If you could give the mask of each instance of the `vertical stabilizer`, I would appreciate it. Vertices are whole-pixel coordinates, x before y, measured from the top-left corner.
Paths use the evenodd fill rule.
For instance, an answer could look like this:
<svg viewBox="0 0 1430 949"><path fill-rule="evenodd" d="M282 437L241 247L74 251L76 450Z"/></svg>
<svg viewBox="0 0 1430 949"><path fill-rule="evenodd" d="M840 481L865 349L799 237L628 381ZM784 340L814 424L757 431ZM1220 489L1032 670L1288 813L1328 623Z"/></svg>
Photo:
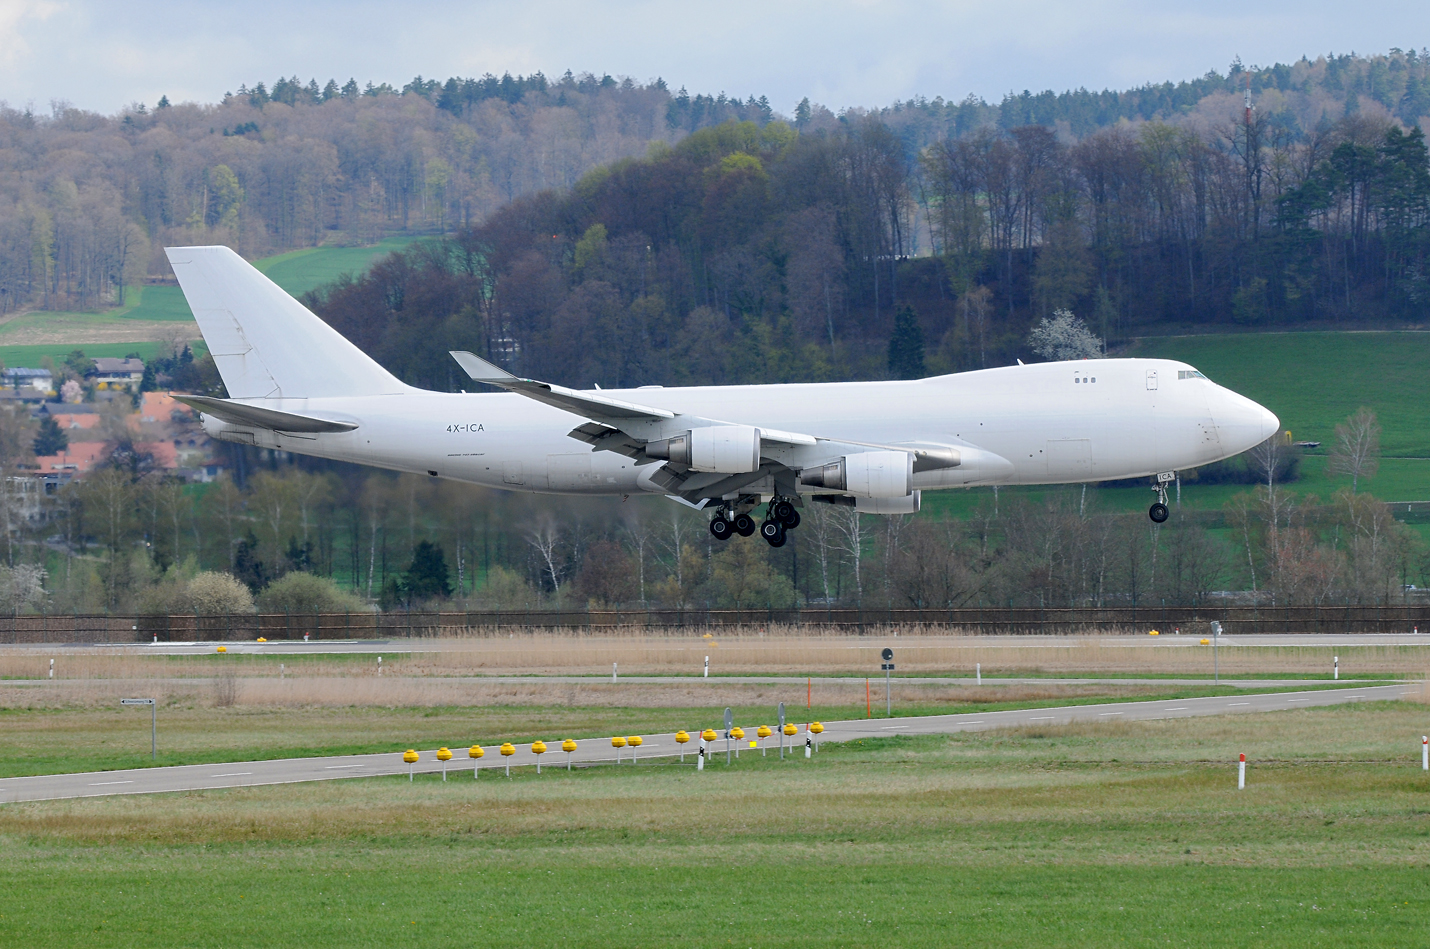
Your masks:
<svg viewBox="0 0 1430 949"><path fill-rule="evenodd" d="M170 247L165 250L231 398L309 398L387 394L405 391L409 388L229 248L222 246Z"/></svg>

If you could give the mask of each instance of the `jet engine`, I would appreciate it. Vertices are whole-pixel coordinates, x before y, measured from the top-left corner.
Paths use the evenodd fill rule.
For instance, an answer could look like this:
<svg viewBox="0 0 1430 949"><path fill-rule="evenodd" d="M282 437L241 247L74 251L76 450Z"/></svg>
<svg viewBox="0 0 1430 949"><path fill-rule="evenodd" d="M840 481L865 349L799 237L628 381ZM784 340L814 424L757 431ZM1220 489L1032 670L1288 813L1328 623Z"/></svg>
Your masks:
<svg viewBox="0 0 1430 949"><path fill-rule="evenodd" d="M902 451L872 451L847 455L832 463L802 470L800 474L800 483L807 486L847 492L857 497L872 498L903 498L911 495L914 458L911 453Z"/></svg>
<svg viewBox="0 0 1430 949"><path fill-rule="evenodd" d="M759 471L761 442L759 430L753 426L721 425L698 428L669 438L648 442L644 449L646 455L652 458L669 460L700 472L739 473Z"/></svg>

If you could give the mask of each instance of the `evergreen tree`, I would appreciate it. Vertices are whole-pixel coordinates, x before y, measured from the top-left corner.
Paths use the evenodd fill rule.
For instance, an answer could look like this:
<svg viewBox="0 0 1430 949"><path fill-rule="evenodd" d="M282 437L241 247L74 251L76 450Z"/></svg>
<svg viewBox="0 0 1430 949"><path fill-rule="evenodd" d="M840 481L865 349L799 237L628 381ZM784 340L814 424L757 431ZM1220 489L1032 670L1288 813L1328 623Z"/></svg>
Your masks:
<svg viewBox="0 0 1430 949"><path fill-rule="evenodd" d="M247 586L252 592L256 593L264 588L273 577L267 566L258 556L258 541L251 531L237 546L234 557L234 575Z"/></svg>
<svg viewBox="0 0 1430 949"><path fill-rule="evenodd" d="M923 332L912 306L905 305L897 311L888 351L888 369L891 376L897 379L919 379L925 374L925 360Z"/></svg>
<svg viewBox="0 0 1430 949"><path fill-rule="evenodd" d="M41 421L37 435L33 443L34 453L38 456L56 455L67 448L68 444L67 436L52 416L46 415Z"/></svg>
<svg viewBox="0 0 1430 949"><path fill-rule="evenodd" d="M428 541L422 541L416 545L411 563L404 576L403 586L409 598L415 600L450 596L452 592L448 568L442 549Z"/></svg>

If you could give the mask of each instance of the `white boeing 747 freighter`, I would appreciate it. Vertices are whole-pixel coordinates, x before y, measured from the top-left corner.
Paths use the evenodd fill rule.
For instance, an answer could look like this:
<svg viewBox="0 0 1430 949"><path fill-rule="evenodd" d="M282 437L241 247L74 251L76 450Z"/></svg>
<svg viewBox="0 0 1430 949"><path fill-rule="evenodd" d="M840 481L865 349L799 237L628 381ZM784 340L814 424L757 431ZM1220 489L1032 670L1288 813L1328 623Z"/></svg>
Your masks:
<svg viewBox="0 0 1430 949"><path fill-rule="evenodd" d="M714 511L709 530L718 539L758 531L773 546L782 546L805 500L845 504L867 513L902 514L918 511L922 490L989 485L1073 483L1156 476L1159 495L1148 514L1157 522L1167 519L1166 486L1177 470L1204 465L1245 451L1280 431L1277 417L1255 402L1217 385L1187 364L1163 359L1098 359L996 368L907 381L578 390L518 377L469 352L451 354L473 380L506 391L497 393L439 393L405 385L226 246L167 248L170 261L230 397L174 396L200 412L205 430L217 439L518 491L590 495L662 494ZM765 519L757 525L751 511L767 502Z"/></svg>

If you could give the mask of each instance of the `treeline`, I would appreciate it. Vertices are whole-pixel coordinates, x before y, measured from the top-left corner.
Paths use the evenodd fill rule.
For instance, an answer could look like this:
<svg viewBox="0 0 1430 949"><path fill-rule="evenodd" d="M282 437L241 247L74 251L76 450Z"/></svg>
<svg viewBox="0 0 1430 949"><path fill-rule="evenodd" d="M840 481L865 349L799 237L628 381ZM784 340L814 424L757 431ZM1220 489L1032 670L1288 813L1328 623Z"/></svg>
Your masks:
<svg viewBox="0 0 1430 949"><path fill-rule="evenodd" d="M880 377L979 368L1028 358L1028 328L1059 309L1075 310L1112 343L1155 325L1196 327L1324 322L1364 326L1417 318L1430 294L1430 161L1422 132L1360 113L1296 137L1275 132L1272 115L1259 112L1204 131L1160 123L1105 129L1071 144L1041 124L941 140L914 154L884 120L870 115L801 134L783 123L730 123L696 132L670 147L592 171L569 190L524 196L452 238L415 247L308 298L323 317L410 383L443 390L463 386L447 350L472 347L522 373L577 386L789 381ZM896 312L910 312L899 340L891 341Z"/></svg>
<svg viewBox="0 0 1430 949"><path fill-rule="evenodd" d="M731 121L765 124L782 119L764 96L735 97L671 91L664 82L568 73L552 81L541 75L413 80L401 86L291 77L240 88L217 104L169 103L137 104L114 117L88 113L58 101L47 115L0 105L0 314L17 308L92 309L121 304L126 284L168 275L160 249L164 243L222 242L253 256L322 243L365 243L390 233L445 233L482 222L496 208L526 193L567 187L592 168L646 153L653 143L673 144L690 132ZM908 164L935 142L1043 125L1065 145L1121 123L1164 122L1209 136L1228 125L1248 77L1267 136L1300 142L1348 115L1412 126L1430 111L1425 53L1395 51L1378 57L1335 56L1248 71L1235 62L1228 73L1122 91L1008 94L1000 103L915 99L881 109L832 111L804 99L788 119L800 133L836 132L875 118L901 143ZM913 220L903 252L927 251L930 226ZM920 171L913 186L926 219L933 206ZM1270 277L1268 281L1269 309L1279 300ZM1137 310L1131 294L1121 305Z"/></svg>
<svg viewBox="0 0 1430 949"><path fill-rule="evenodd" d="M264 465L241 486L226 476L209 485L185 485L139 468L118 452L112 464L40 501L44 519L27 519L14 481L7 482L8 546L0 573L0 607L9 612L168 612L226 589L213 574L231 575L229 601L301 610L314 597L332 609L394 609L430 605L467 609L605 606L750 607L830 604L915 607L1197 604L1214 590L1252 591L1258 603L1403 603L1405 584L1424 585L1430 569L1425 543L1371 496L1344 491L1323 502L1265 485L1232 498L1212 531L1203 519L1178 516L1159 528L1142 515L1101 510L1096 488L1056 490L1039 502L988 493L971 517L876 517L822 505L809 506L787 546L775 551L754 537L715 542L702 515L655 497L593 501L529 496L338 466Z"/></svg>

